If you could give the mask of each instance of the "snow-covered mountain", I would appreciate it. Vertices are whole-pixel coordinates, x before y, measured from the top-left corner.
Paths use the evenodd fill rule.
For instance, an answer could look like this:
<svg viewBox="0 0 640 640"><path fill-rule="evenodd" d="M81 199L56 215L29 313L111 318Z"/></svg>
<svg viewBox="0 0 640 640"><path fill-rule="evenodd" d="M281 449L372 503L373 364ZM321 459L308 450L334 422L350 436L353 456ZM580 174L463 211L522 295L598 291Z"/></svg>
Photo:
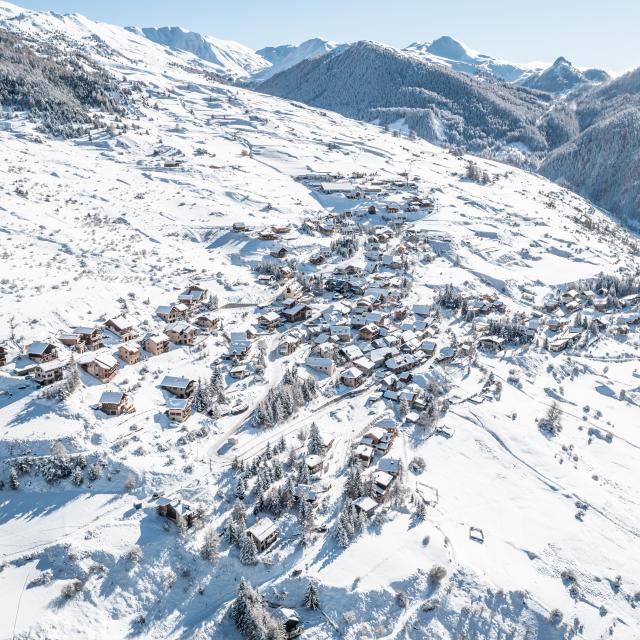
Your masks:
<svg viewBox="0 0 640 640"><path fill-rule="evenodd" d="M269 62L271 66L258 72L253 74L252 80L257 81L265 80L275 74L292 67L304 60L311 59L323 55L332 51L338 51L345 46L334 42L319 38L314 38L297 45L286 44L286 45L266 47L255 52Z"/></svg>
<svg viewBox="0 0 640 640"><path fill-rule="evenodd" d="M468 73L472 75L487 75L496 77L509 82L520 82L532 74L544 70L540 63L533 63L529 65L521 65L502 60L496 59L488 55L478 53L450 36L443 36L430 42L417 42L406 47L404 51L415 54L426 60L437 64L441 64L460 72Z"/></svg>
<svg viewBox="0 0 640 640"><path fill-rule="evenodd" d="M569 138L573 127L572 114L562 105L551 111L548 97L502 81L488 83L478 78L426 60L422 57L376 43L363 41L349 46L340 51L304 61L260 84L259 89L267 93L300 101L321 108L330 109L348 116L393 127L406 127L422 137L439 144L460 145L477 153L488 152L521 155L521 149L531 153L544 152ZM553 118L553 126L546 125Z"/></svg>
<svg viewBox="0 0 640 640"><path fill-rule="evenodd" d="M236 79L245 78L261 71L269 67L262 56L251 49L236 42L215 38L209 35L203 35L177 26L156 28L152 27L131 27L130 29L145 36L154 42L176 49L186 51L201 59L213 64L221 75Z"/></svg>
<svg viewBox="0 0 640 640"><path fill-rule="evenodd" d="M559 57L553 64L544 70L540 70L530 75L522 80L522 85L554 94L566 93L575 89L583 85L594 84L599 84L611 79L609 75L603 70L593 69L582 71L575 67L565 57Z"/></svg>
<svg viewBox="0 0 640 640"><path fill-rule="evenodd" d="M0 257L0 593L0 638L59 640L91 637L238 640L263 634L282 639L284 622L317 640L507 638L635 640L640 626L638 447L640 270L638 241L586 200L541 177L491 160L456 154L409 135L219 81L210 62L123 29L73 16L19 10L0 4ZM597 96L599 106L628 101L636 76ZM69 130L51 132L56 97L61 97Z"/></svg>

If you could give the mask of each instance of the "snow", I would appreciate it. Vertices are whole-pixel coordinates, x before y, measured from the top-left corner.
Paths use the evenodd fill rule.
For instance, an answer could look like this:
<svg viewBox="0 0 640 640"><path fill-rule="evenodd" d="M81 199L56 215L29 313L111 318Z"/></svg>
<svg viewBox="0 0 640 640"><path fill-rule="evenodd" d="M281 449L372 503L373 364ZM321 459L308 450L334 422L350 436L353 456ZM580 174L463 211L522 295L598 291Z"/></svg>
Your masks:
<svg viewBox="0 0 640 640"><path fill-rule="evenodd" d="M48 38L63 32L70 42L83 43L110 71L147 84L125 131L115 136L101 129L78 141L45 138L19 113L0 130L3 270L0 342L14 358L31 341L51 341L78 324L93 327L123 313L140 335L160 335L166 326L153 313L196 281L218 297L222 331L203 334L201 345L172 347L159 357L144 352L140 363L121 367L108 387L81 372L82 385L65 401L43 398L34 381L16 376L12 361L0 369L0 452L5 483L10 465L22 454L48 459L56 442L102 467L102 477L75 487L68 478L51 485L35 474L20 475L21 487L0 493L0 588L3 592L1 637L15 637L85 638L88 627L114 639L138 633L136 618L146 616L140 637L238 637L225 614L243 574L268 597L298 611L313 638L422 637L562 637L546 619L559 607L569 625L578 616L585 628L575 637L633 639L640 622L634 596L640 590L638 457L638 328L624 336L603 333L583 347L558 354L511 344L498 354L479 353L475 364L461 355L445 366L426 359L412 370L415 386L424 390L430 382L447 383L450 406L437 431L427 435L400 415L397 404L380 398L373 378L351 391L320 375L318 396L289 418L264 431L251 424L251 412L292 365L306 378L305 361L333 363L313 355L306 336L295 353L278 358L277 347L295 327L283 326L271 333L258 329L248 361L264 346L264 375L225 381L226 406L244 402L247 410L215 419L196 412L181 426L170 425L161 385L211 379L212 364L229 371L227 338L256 323L265 308L281 310L282 285L262 286L253 269L271 249L256 233L275 224L292 227L281 241L309 272L328 275L336 265L364 265L364 246L344 262L329 250L326 263L313 268L307 259L330 247L331 238L301 231L301 222L351 210L357 224L368 224L367 206L399 205L415 193L436 200L434 209L406 214L413 229L427 234L431 262L411 253L412 286L405 300L408 325L427 315L438 291L449 282L474 298L492 293L526 317L559 285L569 289L580 278L635 272L638 257L616 225L614 239L579 224L590 203L539 177L488 160L474 159L492 178L483 186L465 179L466 161L424 142L397 137L379 128L214 81L187 69L193 59L132 32L82 18L1 8L2 23ZM307 545L300 545L297 508L275 520L279 539L255 567L240 564L238 551L223 542L218 566L200 558L201 531L182 533L154 512L155 496L205 507L205 524L221 531L234 501L233 458L246 462L284 437L288 449L307 454L299 435L314 422L332 445L323 455L323 491L313 515L319 529ZM365 530L344 550L333 539L351 447L376 425L399 429L389 455L402 462L406 490L428 503L426 521L415 521L411 506L379 505ZM326 172L411 183L357 200L323 192L294 176ZM442 347L474 338L470 323L445 310L430 341ZM137 412L108 418L92 409L102 396L123 393L130 394ZM553 438L542 435L536 423L555 398L563 408L563 431ZM322 609L338 628L299 605L308 580L317 581ZM160 146L182 150L184 165L169 169L152 155ZM89 574L83 593L60 605L61 586ZM364 354L377 365L405 358L389 347ZM570 568L577 576L581 597L572 598L560 574ZM23 590L23 585L51 566L52 582ZM367 473L391 470L390 459L377 452ZM427 573L437 564L448 571L440 588L432 586ZM114 49L108 57L86 44L96 34ZM336 302L310 295L313 318ZM86 356L113 360L117 340ZM499 398L484 388L490 374L503 385ZM126 554L138 544L145 558L133 567ZM422 611L424 601L437 597L440 605L430 613ZM417 456L425 460L422 474L408 469ZM367 345L349 345L349 357L360 357ZM469 538L471 526L483 530L483 544ZM242 234L231 229L240 219L253 229ZM397 591L406 591L408 607L395 605ZM624 578L619 592L610 586L619 573ZM592 220L615 225L596 210ZM175 573L176 586L166 587L168 571ZM73 353L58 344L63 363ZM18 183L27 187L27 198L15 193ZM376 214L369 228L385 223ZM89 573L95 563L105 571Z"/></svg>

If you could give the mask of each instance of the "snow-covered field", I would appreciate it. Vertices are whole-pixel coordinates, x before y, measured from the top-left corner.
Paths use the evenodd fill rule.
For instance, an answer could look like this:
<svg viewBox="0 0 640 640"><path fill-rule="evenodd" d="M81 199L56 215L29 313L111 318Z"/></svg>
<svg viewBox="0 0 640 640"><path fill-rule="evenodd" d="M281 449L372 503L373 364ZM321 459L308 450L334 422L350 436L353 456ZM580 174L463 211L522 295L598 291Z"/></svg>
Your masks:
<svg viewBox="0 0 640 640"><path fill-rule="evenodd" d="M388 224L381 213L416 195L434 200L436 206L407 213L407 225L428 239L420 251L409 253L404 277L412 282L401 302L414 323L413 305L434 305L437 293L450 283L469 298L492 293L527 322L557 288L599 275L638 275L637 244L581 198L535 176L494 162L473 160L491 179L484 185L465 178L468 158L331 114L208 80L177 54L129 31L72 17L16 12L3 3L3 26L78 43L114 74L143 84L129 116L74 141L46 138L20 113L0 121L0 344L8 350L8 364L0 369L0 475L6 486L0 494L0 638L146 637L151 638L239 638L227 612L243 575L272 602L297 609L309 638L640 638L640 520L638 324L621 336L605 330L558 354L545 349L543 327L531 345L508 344L497 354L477 352L442 365L428 358L412 370L414 383L423 390L434 379L446 389L447 406L436 433L405 421L398 404L373 395L379 386L370 378L355 394L303 365L311 343L282 358L277 348L288 326L255 338L251 359L263 344L264 373L234 381L228 373L226 333L252 327L266 304L280 311L279 288L260 285L253 270L281 243L303 273L327 276L344 262L335 254L316 267L308 261L337 237L303 230L303 220L315 223L348 209L361 230ZM107 385L81 369L81 385L64 401L44 398L33 379L16 376L14 358L24 365L23 347L37 340L56 343L61 361L84 359L59 343L60 334L126 313L141 336L165 329L154 309L173 302L192 283L206 288L218 298L221 329L200 335L196 346L180 346L120 368ZM236 496L235 456L246 463L282 438L293 453L278 454L286 475L295 475L286 458L300 456L313 421L323 436L336 438L325 456L323 478L329 488L314 511L314 529L301 539L297 505L276 519L279 539L254 565L242 564L238 549L222 540L215 565L199 554L207 528L223 531ZM398 420L398 435L388 456L402 461L405 496L384 506L344 550L334 539L351 448L380 416ZM244 413L214 417L195 412L177 427L164 414L167 393L158 386L165 375L207 380L216 365L224 367L227 398L248 404ZM252 427L250 414L291 365L318 379L319 395L270 430ZM18 490L9 489L10 468L25 454L46 461L57 442L78 465L100 466L100 477L49 483L37 472L20 474ZM395 181L394 186L355 200L319 191L313 180L295 180L297 175L324 172ZM155 513L156 495L202 507L204 528L182 532ZM440 311L436 339L439 349L475 339L479 330L453 311ZM110 417L94 408L105 390L129 392L136 411ZM555 400L561 408L563 430L554 437L542 434L537 423ZM306 294L313 317L329 314L342 303L328 294ZM304 609L301 596L310 580L318 586L321 612ZM260 240L257 233L274 225L291 227L277 242ZM609 322L638 311L636 305L595 314ZM418 521L413 510L420 496L429 502L425 520ZM62 597L60 589L78 579L83 584L72 598ZM245 504L251 525L255 495L251 478ZM102 353L115 354L120 342L107 333ZM343 263L365 267L364 247ZM438 583L428 577L433 566L443 566L447 575ZM416 456L426 461L422 473L408 470ZM482 531L484 543L469 537L472 526ZM251 228L247 233L232 230L237 221ZM93 34L109 47L91 47ZM403 243L402 230L388 244Z"/></svg>

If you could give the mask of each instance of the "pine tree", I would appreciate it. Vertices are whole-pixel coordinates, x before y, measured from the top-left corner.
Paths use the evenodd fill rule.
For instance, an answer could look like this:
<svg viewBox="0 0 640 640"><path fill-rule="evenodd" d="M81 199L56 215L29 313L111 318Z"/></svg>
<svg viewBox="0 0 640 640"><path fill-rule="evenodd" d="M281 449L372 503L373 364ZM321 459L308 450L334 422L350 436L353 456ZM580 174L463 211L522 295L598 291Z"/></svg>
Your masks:
<svg viewBox="0 0 640 640"><path fill-rule="evenodd" d="M71 478L72 483L76 486L80 486L83 482L84 479L82 470L80 466L76 465L72 473Z"/></svg>
<svg viewBox="0 0 640 640"><path fill-rule="evenodd" d="M416 518L420 521L424 521L427 513L426 506L423 500L417 497L417 501L415 509L415 514Z"/></svg>
<svg viewBox="0 0 640 640"><path fill-rule="evenodd" d="M311 425L309 431L307 442L308 453L312 455L322 455L324 452L324 445L319 429L317 425L314 420Z"/></svg>
<svg viewBox="0 0 640 640"><path fill-rule="evenodd" d="M246 494L244 486L244 481L242 477L239 477L237 481L234 494L236 498L240 500L244 500Z"/></svg>
<svg viewBox="0 0 640 640"><path fill-rule="evenodd" d="M349 547L349 538L342 524L338 523L338 524L335 530L335 538L339 546L343 549Z"/></svg>
<svg viewBox="0 0 640 640"><path fill-rule="evenodd" d="M212 563L216 562L219 556L218 548L219 546L219 538L215 528L211 526L205 531L202 549L201 550L201 556L206 560Z"/></svg>
<svg viewBox="0 0 640 640"><path fill-rule="evenodd" d="M13 467L10 471L9 478L9 485L11 489L16 490L20 487L20 483L17 472Z"/></svg>
<svg viewBox="0 0 640 640"><path fill-rule="evenodd" d="M238 522L241 521L246 522L246 512L242 502L238 499L235 500L234 506L231 512L231 517L234 522Z"/></svg>
<svg viewBox="0 0 640 640"><path fill-rule="evenodd" d="M247 565L252 565L256 564L258 560L257 555L257 549L255 544L252 538L245 534L240 544L240 560L242 564Z"/></svg>
<svg viewBox="0 0 640 640"><path fill-rule="evenodd" d="M303 599L303 606L309 609L314 610L319 609L319 603L317 587L313 583L309 582L306 588Z"/></svg>

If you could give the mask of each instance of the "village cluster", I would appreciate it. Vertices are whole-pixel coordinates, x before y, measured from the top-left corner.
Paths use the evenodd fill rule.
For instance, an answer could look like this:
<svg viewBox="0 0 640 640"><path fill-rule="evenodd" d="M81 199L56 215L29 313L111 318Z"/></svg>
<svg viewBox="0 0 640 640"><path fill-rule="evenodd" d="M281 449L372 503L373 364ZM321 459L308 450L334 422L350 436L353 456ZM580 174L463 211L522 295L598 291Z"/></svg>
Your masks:
<svg viewBox="0 0 640 640"><path fill-rule="evenodd" d="M340 546L347 546L351 535L379 510L400 483L406 461L389 454L403 425L417 425L428 432L451 436L445 425L447 365L473 362L481 350L490 358L527 345L555 352L584 346L604 331L620 336L640 324L638 283L605 276L551 293L524 312L495 290L471 292L445 282L437 282L432 300L415 300L415 268L428 269L454 240L413 225L438 209L435 195L420 196L421 184L405 175L393 180L311 173L297 177L320 197L332 199L326 216L302 220L295 233L324 239L304 261L290 238L293 226L275 225L257 230L235 221L229 232L258 240L264 248L261 260L252 264L253 274L269 302L260 305L244 304L251 321L242 327L223 322L225 307L203 283L190 283L175 301L155 308L155 329L141 334L139 326L124 313L105 320L98 325L61 328L60 334L27 344L20 354L0 347L0 365L14 361L12 375L33 378L39 385L65 391L80 384L78 368L106 387L94 409L108 416L135 415L135 398L114 384L119 371L144 359L160 357L173 349L200 350L211 334L225 338L225 352L210 363L214 390L204 393L201 381L166 371L159 384L165 401L164 413L171 422L186 424L194 411L218 418L225 387L240 379L268 386L266 395L251 407L245 401L226 411L245 415L238 428L274 427L320 393L338 400L364 394L375 415L348 446L349 454L333 475L347 471L347 501L334 532ZM223 533L240 548L241 562L251 564L278 541L277 505L299 503L303 527L314 522L309 510L321 500L333 481L326 460L335 439L312 426L303 456L291 460L285 485L267 492L271 482L283 479L282 464L276 458L287 450L283 440L267 444L257 456L234 455L235 438L229 438L228 459L234 458L236 511ZM158 513L184 528L192 527L201 515L180 497L158 496L154 503ZM294 609L278 608L288 638L299 636L305 626ZM251 526L241 505L247 494L247 478L256 478L258 496ZM283 376L268 383L265 371L281 358L287 361ZM422 520L430 500L422 496L413 503L414 514ZM481 540L483 531L472 528L472 539Z"/></svg>

